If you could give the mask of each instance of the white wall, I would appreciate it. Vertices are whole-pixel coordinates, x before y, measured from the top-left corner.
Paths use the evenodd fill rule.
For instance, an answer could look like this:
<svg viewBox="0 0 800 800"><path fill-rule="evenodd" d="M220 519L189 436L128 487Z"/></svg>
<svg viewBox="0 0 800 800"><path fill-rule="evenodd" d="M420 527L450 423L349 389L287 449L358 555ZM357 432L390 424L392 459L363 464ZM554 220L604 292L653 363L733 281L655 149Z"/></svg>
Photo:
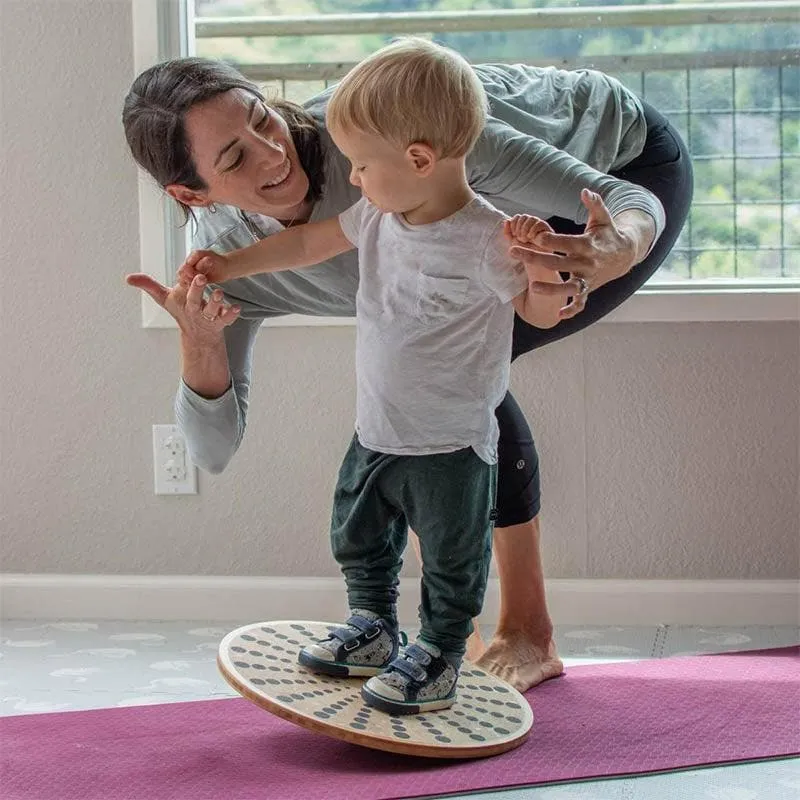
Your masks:
<svg viewBox="0 0 800 800"><path fill-rule="evenodd" d="M136 178L120 126L121 102L133 76L130 3L126 0L2 0L0 135L2 139L2 286L0 297L2 400L0 499L0 571L19 573L107 573L257 575L337 575L326 544L329 502L338 462L353 425L352 328L270 329L257 348L250 429L233 464L219 477L201 476L198 497L155 497L152 486L150 424L171 421L171 401L178 374L175 332L141 329L139 296L123 284L124 273L138 269ZM537 434L544 479L544 556L550 577L689 578L789 578L797 576L800 517L800 326L791 322L687 324L604 324L526 358L514 367L514 388Z"/></svg>

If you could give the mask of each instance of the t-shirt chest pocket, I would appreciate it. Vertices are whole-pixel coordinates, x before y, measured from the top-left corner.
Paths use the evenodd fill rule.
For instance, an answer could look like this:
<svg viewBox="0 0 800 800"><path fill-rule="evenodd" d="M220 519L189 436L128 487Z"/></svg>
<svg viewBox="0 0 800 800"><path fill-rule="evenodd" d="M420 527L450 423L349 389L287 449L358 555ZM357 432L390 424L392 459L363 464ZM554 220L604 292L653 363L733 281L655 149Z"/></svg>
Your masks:
<svg viewBox="0 0 800 800"><path fill-rule="evenodd" d="M415 309L415 315L422 322L434 323L443 321L457 312L464 303L469 285L469 277L453 277L433 276L422 273L418 273Z"/></svg>

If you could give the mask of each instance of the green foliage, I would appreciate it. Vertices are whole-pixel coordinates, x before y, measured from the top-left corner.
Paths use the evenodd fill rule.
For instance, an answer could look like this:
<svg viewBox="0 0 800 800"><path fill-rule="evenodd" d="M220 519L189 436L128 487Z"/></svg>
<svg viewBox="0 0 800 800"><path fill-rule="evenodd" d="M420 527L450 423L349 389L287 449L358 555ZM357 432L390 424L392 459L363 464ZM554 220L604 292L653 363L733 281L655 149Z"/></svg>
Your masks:
<svg viewBox="0 0 800 800"><path fill-rule="evenodd" d="M800 67L702 70L652 72L645 75L617 73L620 80L667 114L688 143L695 160L696 192L690 220L672 256L658 276L665 280L690 277L767 277L800 275L800 249L781 252L779 248L800 246ZM542 61L569 59L590 63L595 55L764 50L797 48L799 26L777 25L717 25L615 29L603 28L436 34L435 39L458 50L475 63L497 60ZM390 12L441 11L680 4L698 0L391 0L196 0L197 16L303 15ZM392 36L370 35L201 40L197 42L198 53L242 63L354 62L391 40ZM297 101L323 88L322 82L290 82L272 87Z"/></svg>

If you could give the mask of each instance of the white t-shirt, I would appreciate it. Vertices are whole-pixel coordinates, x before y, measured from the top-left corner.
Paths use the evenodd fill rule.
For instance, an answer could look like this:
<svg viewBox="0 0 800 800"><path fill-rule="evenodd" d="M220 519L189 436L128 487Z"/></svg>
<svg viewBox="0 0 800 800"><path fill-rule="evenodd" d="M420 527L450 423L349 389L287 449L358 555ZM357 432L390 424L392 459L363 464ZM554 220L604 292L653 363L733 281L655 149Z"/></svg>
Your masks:
<svg viewBox="0 0 800 800"><path fill-rule="evenodd" d="M528 286L524 267L508 255L509 241L503 236L503 214L478 195L451 217L429 224L409 225L401 215L382 213L364 198L338 216L345 236L358 248L359 286L356 298L357 334L356 363L357 391L357 433L362 446L375 451L406 455L441 453L471 447L486 463L497 462L498 428L494 412L508 389L514 309L510 301Z"/></svg>

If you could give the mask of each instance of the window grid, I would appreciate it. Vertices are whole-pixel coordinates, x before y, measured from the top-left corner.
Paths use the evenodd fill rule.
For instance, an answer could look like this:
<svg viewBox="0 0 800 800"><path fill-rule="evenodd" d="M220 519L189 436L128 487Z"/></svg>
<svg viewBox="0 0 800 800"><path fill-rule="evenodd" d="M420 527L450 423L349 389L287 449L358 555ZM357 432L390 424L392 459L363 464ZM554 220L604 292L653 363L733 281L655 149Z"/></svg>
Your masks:
<svg viewBox="0 0 800 800"><path fill-rule="evenodd" d="M730 193L731 200L695 199L681 237L657 275L655 280L688 279L707 277L696 272L703 254L730 254L733 268L720 277L754 277L741 274L742 264L740 255L761 253L775 257L768 270L759 267L760 277L789 277L789 259L795 264L800 256L800 247L790 243L787 228L790 212L800 201L800 196L787 198L788 184L786 177L787 165L800 163L800 153L786 153L788 114L800 114L800 105L795 102L787 103L785 69L797 69L796 65L774 65L777 75L775 108L759 108L750 103L740 107L737 92L739 84L737 77L738 70L753 67L703 67L705 74L728 73L730 103L724 108L703 108L692 95L702 84L694 85L694 69L668 70L675 73L684 72L685 102L661 106L660 112L670 118L685 118L684 137L694 165L731 163L730 177L724 180ZM737 210L741 207L772 207L778 209L777 243L749 244L743 241L742 221ZM760 162L777 162L778 175L774 196L741 199L741 165ZM740 140L740 127L754 117L777 120L777 153L743 152ZM731 139L729 148L705 153L694 153L699 145L694 139L693 120L706 119L711 126L715 117L731 119ZM703 231L698 229L696 217L699 208L730 212L731 244L697 240ZM330 87L338 79L326 78L312 82L283 78L268 84L282 96L297 101L302 101L315 86L320 90ZM659 73L638 71L618 77L644 99L648 99L647 76Z"/></svg>

